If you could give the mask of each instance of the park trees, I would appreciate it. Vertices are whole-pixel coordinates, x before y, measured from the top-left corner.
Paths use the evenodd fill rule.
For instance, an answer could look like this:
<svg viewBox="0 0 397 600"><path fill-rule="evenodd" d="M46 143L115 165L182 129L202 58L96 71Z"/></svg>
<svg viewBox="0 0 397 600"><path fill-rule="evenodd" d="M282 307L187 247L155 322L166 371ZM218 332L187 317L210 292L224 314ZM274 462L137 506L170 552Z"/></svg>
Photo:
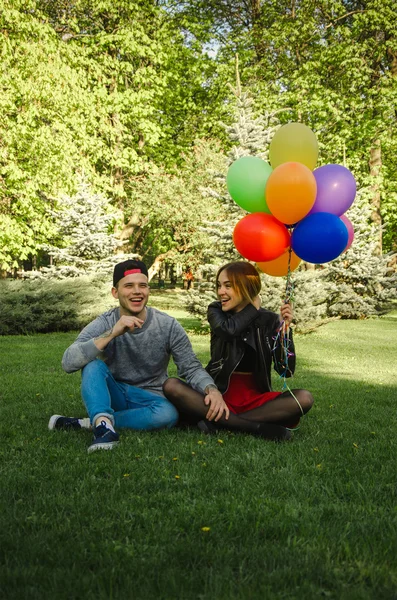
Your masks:
<svg viewBox="0 0 397 600"><path fill-rule="evenodd" d="M395 249L397 234L395 211L396 193L396 174L394 163L396 133L397 73L397 29L394 0L281 0L254 0L247 2L240 0L215 0L203 3L199 0L183 0L175 4L195 25L191 27L198 36L197 17L204 11L202 23L208 29L202 35L211 36L218 51L218 59L232 71L235 53L239 54L242 83L252 91L258 112L289 107L289 111L280 116L280 122L303 121L316 132L320 143L320 164L335 163L346 164L354 173L360 184L371 188L372 193L368 200L372 205L371 218L378 226L384 225L384 235L379 227L377 251Z"/></svg>
<svg viewBox="0 0 397 600"><path fill-rule="evenodd" d="M34 261L41 247L53 238L56 224L50 216L58 197L76 192L80 174L84 172L97 193L104 193L121 213L115 232L123 238L130 232L130 251L144 252L150 261L167 252L181 252L188 247L176 223L188 203L176 199L190 193L195 180L188 163L198 138L215 138L226 151L231 146L220 120L230 124L232 105L227 83L234 80L235 53L239 54L242 84L251 92L255 116L277 113L281 123L297 120L307 123L316 133L320 143L320 164L343 163L352 170L360 185L371 191L366 200L371 206L370 219L379 226L377 252L395 247L397 183L394 161L396 146L396 29L393 0L281 0L122 0L94 2L90 0L0 0L2 70L0 74L2 89L0 123L0 261L3 269L11 270L29 257ZM207 210L193 203L196 220L189 225L189 247L194 247L200 214ZM178 180L179 191L169 192ZM168 197L161 207L161 195ZM158 223L165 230L159 235Z"/></svg>
<svg viewBox="0 0 397 600"><path fill-rule="evenodd" d="M0 15L2 35L1 56L2 61L0 111L1 156L0 257L3 269L18 266L19 262L35 254L37 250L53 233L53 227L48 215L48 194L56 195L60 190L69 191L72 186L71 176L76 168L84 167L91 172L89 156L97 119L94 101L87 92L85 79L80 71L70 67L73 57L72 49L60 47L52 28L21 9L22 3L11 3L5 2ZM83 105L85 109L84 119L80 109Z"/></svg>
<svg viewBox="0 0 397 600"><path fill-rule="evenodd" d="M97 191L105 193L122 212L128 207L138 181L149 177L160 169L171 172L183 163L182 153L191 148L196 138L220 128L217 124L217 111L211 83L215 76L213 64L201 48L185 42L183 35L156 2L150 0L136 1L128 0L96 3L88 0L52 2L44 0L1 0L1 52L3 68L0 75L3 94L1 100L1 153L0 258L3 269L17 268L22 261L35 256L54 234L54 224L49 215L58 196L75 192L79 174L84 172Z"/></svg>

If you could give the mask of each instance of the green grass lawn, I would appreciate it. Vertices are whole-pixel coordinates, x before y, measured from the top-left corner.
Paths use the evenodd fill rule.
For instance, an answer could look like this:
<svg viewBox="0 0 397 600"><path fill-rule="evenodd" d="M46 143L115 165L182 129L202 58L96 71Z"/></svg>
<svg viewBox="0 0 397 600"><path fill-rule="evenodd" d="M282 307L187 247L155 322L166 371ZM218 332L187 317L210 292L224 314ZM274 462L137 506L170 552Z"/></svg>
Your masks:
<svg viewBox="0 0 397 600"><path fill-rule="evenodd" d="M83 415L79 389L80 375L61 372L60 361L64 350L76 335L60 334L0 338L1 374L0 597L9 600L38 599L133 600L321 599L350 600L397 599L397 506L396 483L397 318L382 319L333 322L306 336L297 336L298 371L293 386L310 388L316 398L315 406L289 444L276 444L248 436L224 433L218 437L204 437L194 430L150 433L122 432L122 443L113 452L87 454L91 433L48 432L47 425L51 413ZM204 364L208 358L209 336L191 334L192 344ZM169 306L182 319L190 319L177 305ZM282 384L274 378L275 390Z"/></svg>

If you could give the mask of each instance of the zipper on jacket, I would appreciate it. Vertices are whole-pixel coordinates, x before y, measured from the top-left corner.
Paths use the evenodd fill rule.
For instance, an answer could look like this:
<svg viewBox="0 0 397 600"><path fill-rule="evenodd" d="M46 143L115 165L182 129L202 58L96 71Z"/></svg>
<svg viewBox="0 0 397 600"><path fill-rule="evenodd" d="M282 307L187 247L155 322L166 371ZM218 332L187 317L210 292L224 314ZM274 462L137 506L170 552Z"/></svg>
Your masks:
<svg viewBox="0 0 397 600"><path fill-rule="evenodd" d="M222 369L224 364L225 360L226 359L222 358L221 359L213 363L212 364L210 369L209 370L210 373L216 373Z"/></svg>
<svg viewBox="0 0 397 600"><path fill-rule="evenodd" d="M241 361L244 355L243 353L243 356L240 358L231 372L228 378L227 386L224 392L222 393L226 393L227 392L229 388L231 375L234 373Z"/></svg>
<svg viewBox="0 0 397 600"><path fill-rule="evenodd" d="M262 357L266 379L269 390L270 392L272 390L269 379L267 372L267 367L265 358L263 350L262 341L261 342L260 332L259 328L255 331L257 331L258 342L260 351ZM269 341L267 336L266 340L269 347Z"/></svg>

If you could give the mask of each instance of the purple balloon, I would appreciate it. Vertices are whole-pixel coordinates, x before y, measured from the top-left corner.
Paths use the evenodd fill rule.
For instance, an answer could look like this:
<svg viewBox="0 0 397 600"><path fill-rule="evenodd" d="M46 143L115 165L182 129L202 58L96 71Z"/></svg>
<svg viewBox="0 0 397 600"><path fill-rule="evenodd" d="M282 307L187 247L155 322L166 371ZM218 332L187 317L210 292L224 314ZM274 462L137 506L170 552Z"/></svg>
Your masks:
<svg viewBox="0 0 397 600"><path fill-rule="evenodd" d="M330 164L318 168L313 172L317 185L317 193L315 202L312 208L308 214L323 212L330 213L339 216L346 212L353 202L356 194L356 182L353 175L346 167L336 164Z"/></svg>

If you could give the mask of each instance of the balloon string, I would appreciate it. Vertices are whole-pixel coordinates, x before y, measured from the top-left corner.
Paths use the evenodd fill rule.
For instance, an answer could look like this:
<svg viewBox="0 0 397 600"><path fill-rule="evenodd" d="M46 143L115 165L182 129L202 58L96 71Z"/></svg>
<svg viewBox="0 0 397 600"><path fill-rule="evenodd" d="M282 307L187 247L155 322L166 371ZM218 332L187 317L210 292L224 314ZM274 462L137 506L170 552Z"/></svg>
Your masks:
<svg viewBox="0 0 397 600"><path fill-rule="evenodd" d="M283 363L284 368L282 374L280 374L280 378L282 379L283 383L282 391L287 390L295 400L300 410L302 416L304 416L304 412L300 403L286 382L288 370L288 360L293 354L290 349L291 342L290 341L290 335L289 324L284 321L283 320L277 334L274 343L273 349L274 351L278 343L281 344L282 349ZM294 297L294 287L291 272L291 265L292 249L290 245L289 249L288 264L284 303L286 304L292 302Z"/></svg>

